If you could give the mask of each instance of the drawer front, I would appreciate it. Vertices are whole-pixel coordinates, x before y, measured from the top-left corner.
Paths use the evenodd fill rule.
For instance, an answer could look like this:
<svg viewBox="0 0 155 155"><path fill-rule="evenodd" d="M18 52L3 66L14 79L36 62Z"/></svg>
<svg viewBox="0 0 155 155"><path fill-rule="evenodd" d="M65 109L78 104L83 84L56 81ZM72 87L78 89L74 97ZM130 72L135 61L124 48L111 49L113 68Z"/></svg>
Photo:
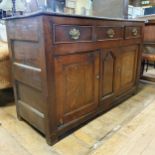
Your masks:
<svg viewBox="0 0 155 155"><path fill-rule="evenodd" d="M141 27L137 27L131 26L129 27L125 27L125 39L136 38L142 37L141 36L141 32L142 34L141 29Z"/></svg>
<svg viewBox="0 0 155 155"><path fill-rule="evenodd" d="M85 26L69 25L56 25L52 26L54 27L54 42L55 44L68 43L85 42L91 42L93 39L93 27L91 26Z"/></svg>
<svg viewBox="0 0 155 155"><path fill-rule="evenodd" d="M123 39L123 27L106 27L98 26L100 27L96 27L96 33L97 41L110 40L116 40Z"/></svg>

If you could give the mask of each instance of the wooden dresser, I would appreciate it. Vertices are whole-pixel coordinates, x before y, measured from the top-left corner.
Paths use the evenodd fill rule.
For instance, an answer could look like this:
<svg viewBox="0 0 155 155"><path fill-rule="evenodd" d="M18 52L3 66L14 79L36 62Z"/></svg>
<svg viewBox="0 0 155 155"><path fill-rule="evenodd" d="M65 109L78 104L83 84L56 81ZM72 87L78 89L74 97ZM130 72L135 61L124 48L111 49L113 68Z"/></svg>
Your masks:
<svg viewBox="0 0 155 155"><path fill-rule="evenodd" d="M65 15L61 14L43 12L39 12L28 16L9 18L6 21L9 46L12 59L14 86L18 117L23 119L45 134L48 144L53 144L65 133L88 121L113 107L136 92L140 74L141 55L143 30L144 22L140 21L117 20L113 19L90 17Z"/></svg>

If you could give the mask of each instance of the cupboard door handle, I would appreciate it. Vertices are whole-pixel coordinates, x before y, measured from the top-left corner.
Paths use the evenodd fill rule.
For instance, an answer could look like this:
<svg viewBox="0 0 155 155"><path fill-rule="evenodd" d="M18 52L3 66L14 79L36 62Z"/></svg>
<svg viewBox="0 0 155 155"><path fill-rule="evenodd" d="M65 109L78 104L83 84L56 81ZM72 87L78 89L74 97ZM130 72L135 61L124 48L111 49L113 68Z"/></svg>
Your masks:
<svg viewBox="0 0 155 155"><path fill-rule="evenodd" d="M71 39L76 40L78 40L80 37L80 30L76 29L77 28L72 28L71 30L70 28L69 34L71 38Z"/></svg>
<svg viewBox="0 0 155 155"><path fill-rule="evenodd" d="M109 29L107 32L107 34L109 38L113 38L115 34L115 31L113 29Z"/></svg>
<svg viewBox="0 0 155 155"><path fill-rule="evenodd" d="M99 80L100 78L100 76L98 75L96 75L96 79Z"/></svg>
<svg viewBox="0 0 155 155"><path fill-rule="evenodd" d="M132 31L133 36L137 36L138 34L138 30L135 28L133 28Z"/></svg>

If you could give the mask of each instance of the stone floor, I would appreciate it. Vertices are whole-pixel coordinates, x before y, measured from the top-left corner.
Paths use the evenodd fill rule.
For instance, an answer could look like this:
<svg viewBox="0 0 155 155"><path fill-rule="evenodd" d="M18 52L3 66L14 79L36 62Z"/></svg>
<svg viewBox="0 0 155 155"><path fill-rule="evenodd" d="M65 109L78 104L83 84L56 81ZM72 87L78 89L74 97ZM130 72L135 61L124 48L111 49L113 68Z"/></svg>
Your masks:
<svg viewBox="0 0 155 155"><path fill-rule="evenodd" d="M56 144L52 146L48 146L46 143L45 138L32 128L26 123L17 119L16 114L14 102L0 108L0 155L19 155L17 154L26 155L154 155L155 153L155 105L155 85L144 84L140 84L138 93L115 108L97 118L60 141Z"/></svg>

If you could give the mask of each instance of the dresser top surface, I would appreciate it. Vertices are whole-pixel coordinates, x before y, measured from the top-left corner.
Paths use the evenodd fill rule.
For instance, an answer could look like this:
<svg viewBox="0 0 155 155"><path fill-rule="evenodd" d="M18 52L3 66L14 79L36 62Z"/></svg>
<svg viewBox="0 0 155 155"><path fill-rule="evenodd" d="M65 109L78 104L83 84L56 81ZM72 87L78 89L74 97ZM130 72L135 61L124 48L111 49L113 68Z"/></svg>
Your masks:
<svg viewBox="0 0 155 155"><path fill-rule="evenodd" d="M110 21L125 21L129 22L127 21L132 22L140 22L144 23L145 20L143 19L130 19L114 18L103 17L95 16L91 16L75 15L67 14L59 13L48 11L39 11L25 15L20 15L12 17L5 18L3 19L8 20L19 19L32 17L45 15L49 16L53 16L66 17L80 18L87 19L100 19Z"/></svg>

